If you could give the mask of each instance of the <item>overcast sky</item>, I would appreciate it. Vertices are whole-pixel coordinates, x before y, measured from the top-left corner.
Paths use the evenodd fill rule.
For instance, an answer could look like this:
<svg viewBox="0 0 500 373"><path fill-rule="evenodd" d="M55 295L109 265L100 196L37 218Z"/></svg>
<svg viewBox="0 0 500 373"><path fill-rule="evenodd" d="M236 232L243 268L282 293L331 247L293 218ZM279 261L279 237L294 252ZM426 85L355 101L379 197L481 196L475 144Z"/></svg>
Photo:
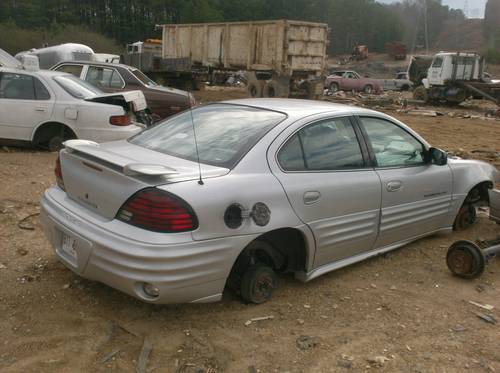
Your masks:
<svg viewBox="0 0 500 373"><path fill-rule="evenodd" d="M466 2L468 3L469 17L474 18L484 18L484 10L485 4L487 0L442 0L443 5L447 5L451 7L464 10L464 6ZM398 2L401 0L376 0L383 3L391 3Z"/></svg>

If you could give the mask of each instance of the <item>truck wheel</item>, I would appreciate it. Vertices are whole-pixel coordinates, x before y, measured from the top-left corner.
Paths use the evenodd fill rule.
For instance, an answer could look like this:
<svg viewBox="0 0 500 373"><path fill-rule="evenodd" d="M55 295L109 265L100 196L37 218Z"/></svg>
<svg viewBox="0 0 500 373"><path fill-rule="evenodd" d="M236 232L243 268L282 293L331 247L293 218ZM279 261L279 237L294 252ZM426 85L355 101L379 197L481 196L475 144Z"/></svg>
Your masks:
<svg viewBox="0 0 500 373"><path fill-rule="evenodd" d="M273 80L269 80L265 85L263 89L263 97L269 98L280 97L279 90L279 86L277 82Z"/></svg>
<svg viewBox="0 0 500 373"><path fill-rule="evenodd" d="M413 92L413 98L416 100L420 100L426 102L428 102L428 96L427 89L423 86L418 86Z"/></svg>
<svg viewBox="0 0 500 373"><path fill-rule="evenodd" d="M248 267L243 276L241 282L241 296L244 301L248 303L260 304L269 300L272 296L274 290L277 286L277 280L276 275L272 268L263 264L255 264Z"/></svg>
<svg viewBox="0 0 500 373"><path fill-rule="evenodd" d="M401 88L401 91L408 91L410 89L409 85L405 85L407 84L403 85Z"/></svg>
<svg viewBox="0 0 500 373"><path fill-rule="evenodd" d="M363 92L366 94L371 94L373 91L373 86L371 85L367 85L363 88Z"/></svg>
<svg viewBox="0 0 500 373"><path fill-rule="evenodd" d="M333 82L329 85L328 90L328 94L331 95L339 91L339 87L338 83L334 82Z"/></svg>
<svg viewBox="0 0 500 373"><path fill-rule="evenodd" d="M263 97L263 84L259 81L251 81L253 82L249 82L247 86L247 90L251 98L259 98Z"/></svg>

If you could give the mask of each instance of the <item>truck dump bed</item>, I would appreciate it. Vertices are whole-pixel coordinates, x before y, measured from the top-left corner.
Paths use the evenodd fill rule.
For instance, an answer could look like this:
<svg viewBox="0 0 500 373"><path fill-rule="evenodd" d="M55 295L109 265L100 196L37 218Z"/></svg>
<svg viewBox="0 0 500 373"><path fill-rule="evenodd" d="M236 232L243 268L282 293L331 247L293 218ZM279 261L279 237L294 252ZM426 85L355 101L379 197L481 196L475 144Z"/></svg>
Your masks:
<svg viewBox="0 0 500 373"><path fill-rule="evenodd" d="M269 21L189 24L175 24L163 25L163 34L162 57L166 59L177 58L190 58L192 64L216 68L233 69L241 69L253 71L271 71L286 75L290 74L294 71L318 72L322 70L325 62L328 30L327 24L297 21L281 20Z"/></svg>

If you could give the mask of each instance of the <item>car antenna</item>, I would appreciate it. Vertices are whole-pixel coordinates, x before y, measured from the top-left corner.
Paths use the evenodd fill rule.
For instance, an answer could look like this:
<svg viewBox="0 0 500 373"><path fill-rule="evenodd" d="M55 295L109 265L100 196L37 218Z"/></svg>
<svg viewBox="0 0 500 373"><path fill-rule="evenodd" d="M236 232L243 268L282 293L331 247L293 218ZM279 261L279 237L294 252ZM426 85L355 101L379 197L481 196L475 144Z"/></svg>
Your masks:
<svg viewBox="0 0 500 373"><path fill-rule="evenodd" d="M204 185L202 178L201 164L200 161L199 153L197 140L195 127L194 118L192 111L192 108L190 100L191 93L188 90L188 95L187 97L189 110L192 126L194 138L196 153L197 158L199 175L198 184L200 185Z"/></svg>

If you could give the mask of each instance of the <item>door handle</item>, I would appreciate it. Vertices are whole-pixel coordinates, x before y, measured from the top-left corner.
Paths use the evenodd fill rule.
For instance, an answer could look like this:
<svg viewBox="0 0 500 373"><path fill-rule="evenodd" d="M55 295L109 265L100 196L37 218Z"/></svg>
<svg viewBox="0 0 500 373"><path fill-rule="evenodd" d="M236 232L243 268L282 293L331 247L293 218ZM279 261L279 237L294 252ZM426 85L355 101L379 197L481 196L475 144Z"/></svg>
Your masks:
<svg viewBox="0 0 500 373"><path fill-rule="evenodd" d="M401 181L391 181L386 184L386 188L388 192L394 192L399 190L402 188L403 184Z"/></svg>
<svg viewBox="0 0 500 373"><path fill-rule="evenodd" d="M305 192L303 196L303 200L306 205L312 204L316 202L320 199L321 195L321 193L317 191L307 191L309 192Z"/></svg>
<svg viewBox="0 0 500 373"><path fill-rule="evenodd" d="M37 107L36 106L35 111L40 112L46 112L46 109L43 107Z"/></svg>

